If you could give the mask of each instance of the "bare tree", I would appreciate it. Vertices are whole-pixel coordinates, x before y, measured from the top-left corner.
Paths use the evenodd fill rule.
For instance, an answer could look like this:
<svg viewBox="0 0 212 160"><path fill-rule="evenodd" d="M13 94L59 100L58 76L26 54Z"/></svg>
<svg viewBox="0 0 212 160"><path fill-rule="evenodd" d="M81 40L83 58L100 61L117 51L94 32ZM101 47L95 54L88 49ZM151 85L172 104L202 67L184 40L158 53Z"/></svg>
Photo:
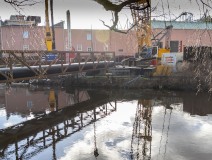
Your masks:
<svg viewBox="0 0 212 160"><path fill-rule="evenodd" d="M111 30L117 31L118 32L127 33L120 30L119 30L117 26L119 21L119 13L125 8L127 8L133 10L144 10L148 8L150 8L150 0L118 0L120 1L114 0L92 0L103 6L106 11L111 11L113 16L113 23L111 26L107 24L102 20L101 20L103 24ZM25 6L32 6L40 2L39 0L3 0L7 3L11 4L13 7L18 8ZM128 31L133 28L136 24L132 24Z"/></svg>
<svg viewBox="0 0 212 160"><path fill-rule="evenodd" d="M108 0L93 0L104 7L106 11L111 11L113 14L113 22L112 26L107 25L103 20L101 20L105 26L109 28L111 30L118 31L116 32L126 33L136 25L138 25L134 23L132 25L127 32L124 32L118 29L117 26L119 19L119 13L125 8L127 8L133 10L142 11L140 10L145 10L151 7L151 5L150 0L122 0L118 1Z"/></svg>
<svg viewBox="0 0 212 160"><path fill-rule="evenodd" d="M32 6L40 2L39 0L5 0L3 1L10 4L14 7L18 7L27 6Z"/></svg>

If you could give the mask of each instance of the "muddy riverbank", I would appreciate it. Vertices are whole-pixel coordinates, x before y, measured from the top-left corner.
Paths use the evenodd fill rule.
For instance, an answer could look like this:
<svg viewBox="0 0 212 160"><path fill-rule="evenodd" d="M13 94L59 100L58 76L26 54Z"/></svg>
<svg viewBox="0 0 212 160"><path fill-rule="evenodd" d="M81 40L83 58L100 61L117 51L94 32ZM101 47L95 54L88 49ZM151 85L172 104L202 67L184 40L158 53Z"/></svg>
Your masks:
<svg viewBox="0 0 212 160"><path fill-rule="evenodd" d="M60 85L66 87L78 87L87 88L85 87L92 88L115 88L138 89L160 89L175 90L196 91L194 92L201 91L208 92L208 91L210 87L205 81L203 76L200 80L199 78L195 78L195 75L190 72L181 72L177 73L174 73L168 76L153 76L131 75L124 75L120 76L114 75L104 75L106 74L89 76L85 75L68 75L60 77L41 80L36 80L29 82L32 84L41 85L45 85L58 86Z"/></svg>
<svg viewBox="0 0 212 160"><path fill-rule="evenodd" d="M187 76L182 74L174 74L170 76L162 76L144 77L140 75L138 76L92 76L78 77L78 78L71 76L65 78L63 84L64 86L81 87L103 88L114 88L143 89L159 89L180 90L189 90L196 91L198 90L199 82L198 80L191 76ZM203 84L202 86L202 90L206 90L207 89L206 84L203 89Z"/></svg>

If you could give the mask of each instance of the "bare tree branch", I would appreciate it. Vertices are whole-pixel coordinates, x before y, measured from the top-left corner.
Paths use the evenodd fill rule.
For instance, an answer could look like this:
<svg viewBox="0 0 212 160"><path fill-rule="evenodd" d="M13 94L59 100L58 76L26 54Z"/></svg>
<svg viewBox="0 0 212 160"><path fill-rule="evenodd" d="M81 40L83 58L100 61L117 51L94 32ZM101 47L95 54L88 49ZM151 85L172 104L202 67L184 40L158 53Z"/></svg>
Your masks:
<svg viewBox="0 0 212 160"><path fill-rule="evenodd" d="M120 30L116 28L111 28L111 26L104 24L106 23L102 20L99 21L102 21L103 24L111 30L115 31L116 32L127 34L130 30L136 26L138 24L134 24L126 31Z"/></svg>
<svg viewBox="0 0 212 160"><path fill-rule="evenodd" d="M113 3L109 0L93 0L98 3L104 7L106 11L112 11L114 16L114 18L112 26L106 25L104 21L102 19L103 24L111 30L117 31L122 33L123 31L117 29L117 26L119 18L119 12L125 7L127 7L131 9L138 10L144 10L149 7L150 7L150 1L148 0L127 0L123 1L118 4ZM145 5L138 5L136 4L147 4ZM129 28L132 29L135 25ZM126 33L125 31L124 33Z"/></svg>
<svg viewBox="0 0 212 160"><path fill-rule="evenodd" d="M17 7L30 6L32 6L38 3L40 3L40 1L36 0L5 0L3 1Z"/></svg>
<svg viewBox="0 0 212 160"><path fill-rule="evenodd" d="M204 0L200 0L202 4L212 9L212 6L211 6L208 4L204 2L202 1Z"/></svg>

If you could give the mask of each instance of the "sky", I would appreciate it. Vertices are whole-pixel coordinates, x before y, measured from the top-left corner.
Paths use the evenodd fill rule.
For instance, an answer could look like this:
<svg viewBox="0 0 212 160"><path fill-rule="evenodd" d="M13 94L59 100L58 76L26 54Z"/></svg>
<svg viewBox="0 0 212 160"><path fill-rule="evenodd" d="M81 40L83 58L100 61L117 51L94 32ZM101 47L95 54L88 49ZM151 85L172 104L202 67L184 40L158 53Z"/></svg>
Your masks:
<svg viewBox="0 0 212 160"><path fill-rule="evenodd" d="M155 11L154 10L152 15L157 17L159 15L165 14L167 20L174 19L179 16L182 12L191 12L193 15L193 19L200 19L203 15L207 9L211 16L212 14L212 9L206 6L202 5L203 4L199 1L201 0L152 0L152 5L153 9L156 5L157 7L157 8ZM212 6L212 1L204 0L202 1L211 6ZM164 19L164 16L161 16L160 19Z"/></svg>
<svg viewBox="0 0 212 160"><path fill-rule="evenodd" d="M71 19L71 28L74 29L78 28L81 29L107 29L102 23L100 19L106 22L106 24L112 25L112 15L110 11L106 11L102 6L92 0L54 0L54 22L57 23L61 21L66 21L66 11L70 9ZM158 0L152 0L152 7L157 6L157 9L153 11L152 15L157 16L165 13L167 20L172 19L176 17L181 13L186 11L194 13L194 19L200 18L203 14L203 10L207 9L207 7L203 8L199 0ZM28 15L35 16L41 16L41 21L42 21L41 25L44 25L45 18L44 17L45 10L44 5L44 0L40 0L40 3L33 6L28 6L22 9L24 10L19 10L21 14L28 16ZM1 0L0 3L0 16L2 20L9 19L11 15L19 14L20 13L11 6L12 5L7 4ZM120 18L119 29L127 29L127 24L127 20L130 20L128 22L132 22L131 15L129 10L125 9L119 14ZM211 8L208 8L210 14L212 14ZM164 17L160 17L160 19L164 19ZM212 7L212 2L209 1L211 5ZM206 1L208 0L204 0L202 1ZM65 25L66 28L66 22Z"/></svg>
<svg viewBox="0 0 212 160"><path fill-rule="evenodd" d="M54 0L54 23L57 23L61 21L65 21L66 23L66 11L68 10L70 11L71 19L71 28L76 29L76 28L83 29L104 29L106 28L100 20L100 19L106 22L106 24L112 25L111 24L112 15L110 11L105 11L105 9L100 5L92 0ZM37 16L41 16L42 25L43 23L44 25L45 17L44 18L45 11L44 4L44 0L41 0L42 2L33 6L29 6L22 9L24 10L20 10L21 14L28 16L28 15ZM1 0L0 3L0 15L2 20L9 19L11 14L19 14L15 9ZM126 25L126 21L128 17L130 12L126 10L125 10L120 13L121 21L121 25L120 25L123 30Z"/></svg>

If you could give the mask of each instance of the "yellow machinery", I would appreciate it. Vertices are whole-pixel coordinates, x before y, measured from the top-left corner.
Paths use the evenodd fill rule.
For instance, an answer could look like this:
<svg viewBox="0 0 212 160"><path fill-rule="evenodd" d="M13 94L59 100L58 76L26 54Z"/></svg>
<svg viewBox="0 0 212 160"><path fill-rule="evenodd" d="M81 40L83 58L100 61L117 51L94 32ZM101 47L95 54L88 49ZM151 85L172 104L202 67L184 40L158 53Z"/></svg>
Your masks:
<svg viewBox="0 0 212 160"><path fill-rule="evenodd" d="M51 111L55 111L54 110L56 106L56 97L55 92L52 88L49 92L48 103L49 101L49 106L51 110Z"/></svg>
<svg viewBox="0 0 212 160"><path fill-rule="evenodd" d="M160 59L161 59L162 55L165 53L170 53L170 37L171 31L173 27L172 25L169 25L165 27L166 28L162 30L154 36L154 34L152 40L154 41L154 45L152 46L157 46L158 48L157 58ZM171 23L172 21L176 21L178 19L182 16L188 16L186 15L193 16L193 14L189 12L182 12L179 16L172 20L171 19ZM165 39L165 44L164 49L162 46L161 49L159 44L164 37Z"/></svg>
<svg viewBox="0 0 212 160"><path fill-rule="evenodd" d="M152 46L151 39L151 7L147 7L147 8L143 10L144 9L134 9L135 7L140 8L144 8L146 7L148 2L147 1L145 0L141 0L135 4L137 5L133 7L131 5L131 12L133 19L133 21L136 27L135 30L136 30L136 34L138 43L138 53L140 58L142 55L143 54L147 54L149 53L144 53L144 46L145 48L149 48ZM149 1L150 4L152 2L150 1ZM148 49L145 51L148 52Z"/></svg>
<svg viewBox="0 0 212 160"><path fill-rule="evenodd" d="M174 26L170 25L168 26L164 29L162 30L156 35L155 36L153 35L152 41L154 41L154 42L153 46L157 46L158 47L157 58L160 59L161 59L162 55L162 54L166 53L170 53L170 34L171 30L173 27ZM165 46L164 48L159 45L159 44L164 37L165 39Z"/></svg>
<svg viewBox="0 0 212 160"><path fill-rule="evenodd" d="M49 23L49 19L48 6L48 0L45 0L45 17L46 29L45 27L46 31L46 35L45 40L46 46L48 51L52 51L52 36Z"/></svg>
<svg viewBox="0 0 212 160"><path fill-rule="evenodd" d="M135 160L146 159L151 159L151 155L152 137L152 120L153 100L151 99L142 99L138 100L137 108L136 109L135 120L133 124L133 131L131 141L131 159L137 159Z"/></svg>
<svg viewBox="0 0 212 160"><path fill-rule="evenodd" d="M158 58L156 59L161 59L163 53L170 53L170 32L173 26L172 25L168 26L163 30L156 35L151 38L153 34L152 35L151 22L151 7L147 7L147 8L143 10L137 10L132 8L134 7L131 7L131 12L133 19L133 21L136 27L136 29L135 27L138 44L138 52L139 58L152 58L150 57L155 56ZM138 8L144 8L147 4L147 0L142 0L138 2L137 1L136 6ZM164 37L165 39L165 47L160 47L159 44ZM153 50L154 47L157 47L157 51L156 54ZM152 40L155 40L154 44L153 42L152 44ZM151 3L151 1L148 2ZM157 55L152 55L155 54Z"/></svg>

